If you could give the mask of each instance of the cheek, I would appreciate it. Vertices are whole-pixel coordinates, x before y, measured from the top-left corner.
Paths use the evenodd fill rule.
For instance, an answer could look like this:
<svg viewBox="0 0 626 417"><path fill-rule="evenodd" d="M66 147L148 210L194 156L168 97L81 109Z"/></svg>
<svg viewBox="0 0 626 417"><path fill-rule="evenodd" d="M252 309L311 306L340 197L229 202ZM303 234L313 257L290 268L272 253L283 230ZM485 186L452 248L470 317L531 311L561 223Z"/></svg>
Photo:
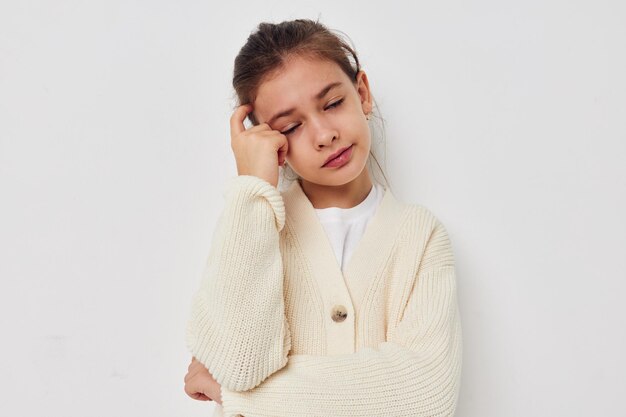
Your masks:
<svg viewBox="0 0 626 417"><path fill-rule="evenodd" d="M297 141L292 139L288 139L288 149L286 154L285 157L293 161L297 161L301 152L300 151L300 147Z"/></svg>
<svg viewBox="0 0 626 417"><path fill-rule="evenodd" d="M299 141L296 139L289 139L288 141L289 145L287 153L285 157L291 164L293 166L306 167L310 165L315 163L315 159L311 155L313 151L309 148L303 145L303 141Z"/></svg>

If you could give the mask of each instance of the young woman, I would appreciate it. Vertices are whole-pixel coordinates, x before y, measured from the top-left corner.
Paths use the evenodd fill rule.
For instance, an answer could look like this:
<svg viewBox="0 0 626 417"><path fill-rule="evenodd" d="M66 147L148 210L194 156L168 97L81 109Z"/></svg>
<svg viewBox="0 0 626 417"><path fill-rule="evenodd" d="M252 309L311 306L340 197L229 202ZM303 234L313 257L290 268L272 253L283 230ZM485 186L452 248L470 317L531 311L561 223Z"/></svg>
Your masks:
<svg viewBox="0 0 626 417"><path fill-rule="evenodd" d="M187 346L193 356L185 380L185 392L195 399L217 401L216 415L233 416L453 416L457 403L461 371L462 335L457 303L454 257L445 226L424 206L399 202L388 187L373 180L367 165L372 155L369 119L374 106L369 82L353 49L340 37L318 22L302 19L275 24L261 23L236 57L233 84L240 103L231 118L231 143L239 173L225 187L225 206L217 224L201 285L194 298L187 333ZM285 190L279 191L279 173L291 169L297 176ZM243 123L247 116L254 125L246 130Z"/></svg>

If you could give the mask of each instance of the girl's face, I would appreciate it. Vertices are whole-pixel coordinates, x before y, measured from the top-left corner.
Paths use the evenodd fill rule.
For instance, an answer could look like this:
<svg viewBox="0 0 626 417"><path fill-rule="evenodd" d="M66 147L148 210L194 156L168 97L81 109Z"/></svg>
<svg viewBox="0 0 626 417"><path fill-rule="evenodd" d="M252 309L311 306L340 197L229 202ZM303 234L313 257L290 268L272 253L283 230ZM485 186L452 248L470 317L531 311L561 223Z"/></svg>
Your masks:
<svg viewBox="0 0 626 417"><path fill-rule="evenodd" d="M368 81L364 72L360 71L355 85L336 63L325 60L297 57L288 60L284 67L260 85L254 105L254 113L259 123L267 123L272 129L282 132L288 139L288 148L285 159L292 169L305 180L318 185L335 186L344 185L356 179L364 171L371 145L370 132L366 117L371 112L372 104ZM351 153L344 164L338 167L324 166L330 156L347 147L351 147Z"/></svg>

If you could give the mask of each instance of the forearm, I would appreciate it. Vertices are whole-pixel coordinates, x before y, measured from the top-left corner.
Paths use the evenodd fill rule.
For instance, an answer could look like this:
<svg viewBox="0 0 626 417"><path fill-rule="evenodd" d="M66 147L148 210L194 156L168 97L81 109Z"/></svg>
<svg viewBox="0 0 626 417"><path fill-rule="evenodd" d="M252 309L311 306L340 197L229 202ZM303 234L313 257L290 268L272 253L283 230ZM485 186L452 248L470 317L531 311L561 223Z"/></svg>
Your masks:
<svg viewBox="0 0 626 417"><path fill-rule="evenodd" d="M219 383L231 389L250 389L286 364L290 345L290 335L284 312L283 283L283 270L279 244L279 232L284 224L284 206L279 192L267 182L251 176L239 176L232 180L226 194L226 204L217 224L210 252L200 288L194 297L187 332L187 345L192 354L203 363Z"/></svg>

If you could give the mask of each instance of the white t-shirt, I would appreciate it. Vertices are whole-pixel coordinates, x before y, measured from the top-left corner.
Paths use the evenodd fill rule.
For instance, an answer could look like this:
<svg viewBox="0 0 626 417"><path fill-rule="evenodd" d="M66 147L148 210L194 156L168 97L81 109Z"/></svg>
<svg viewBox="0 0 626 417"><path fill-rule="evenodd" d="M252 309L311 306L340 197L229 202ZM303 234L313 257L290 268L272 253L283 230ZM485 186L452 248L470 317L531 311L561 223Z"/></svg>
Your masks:
<svg viewBox="0 0 626 417"><path fill-rule="evenodd" d="M326 232L340 267L342 271L350 258L364 232L369 221L373 216L383 197L384 193L384 188L379 184L374 183L368 195L362 202L355 206L350 208L346 208L332 207L314 210Z"/></svg>

